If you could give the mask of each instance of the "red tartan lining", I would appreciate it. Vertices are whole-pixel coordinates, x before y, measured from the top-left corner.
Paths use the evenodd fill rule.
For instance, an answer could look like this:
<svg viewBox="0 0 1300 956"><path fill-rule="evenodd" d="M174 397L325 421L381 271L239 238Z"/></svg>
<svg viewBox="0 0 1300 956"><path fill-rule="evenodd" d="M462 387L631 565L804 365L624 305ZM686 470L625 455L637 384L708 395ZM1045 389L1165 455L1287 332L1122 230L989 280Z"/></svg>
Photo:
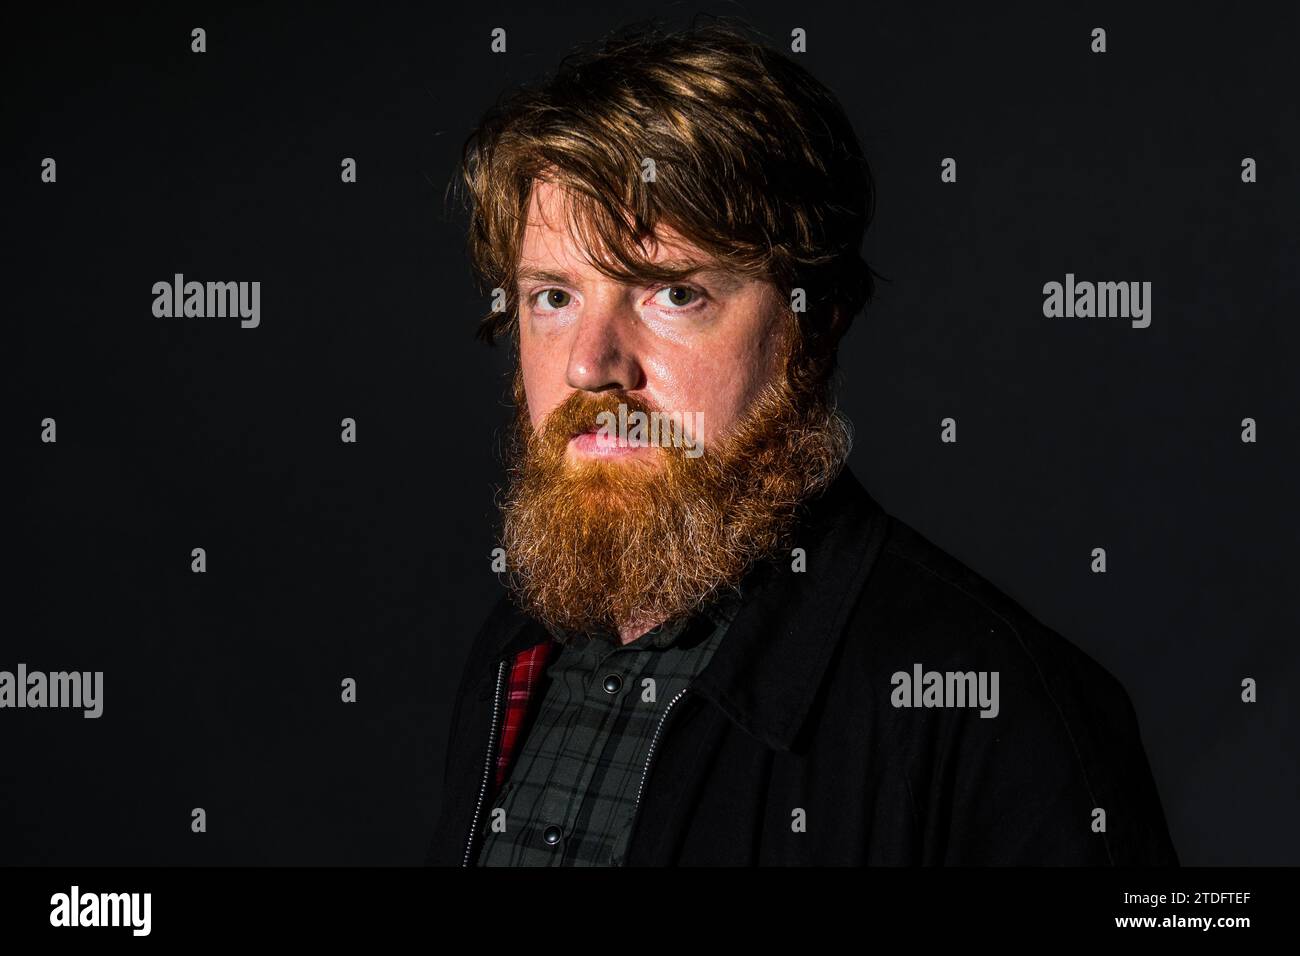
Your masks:
<svg viewBox="0 0 1300 956"><path fill-rule="evenodd" d="M494 794L502 786L532 709L534 688L540 683L540 679L554 652L560 645L549 637L541 642L517 653L513 660L507 686L506 715L502 730L496 763Z"/></svg>

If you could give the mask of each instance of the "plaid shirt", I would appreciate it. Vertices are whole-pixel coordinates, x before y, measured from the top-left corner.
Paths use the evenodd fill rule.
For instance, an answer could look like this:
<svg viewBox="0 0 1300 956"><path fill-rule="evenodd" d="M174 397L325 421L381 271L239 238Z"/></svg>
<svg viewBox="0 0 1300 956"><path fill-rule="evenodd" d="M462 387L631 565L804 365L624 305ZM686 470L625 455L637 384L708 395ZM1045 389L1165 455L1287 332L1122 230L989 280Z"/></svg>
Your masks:
<svg viewBox="0 0 1300 956"><path fill-rule="evenodd" d="M624 646L612 635L559 634L518 653L512 665L491 803L482 825L483 840L477 861L480 866L619 865L626 849L651 743L669 702L705 666L724 635L737 607L733 599L715 602L693 617L664 624ZM647 681L653 681L653 699L648 700Z"/></svg>

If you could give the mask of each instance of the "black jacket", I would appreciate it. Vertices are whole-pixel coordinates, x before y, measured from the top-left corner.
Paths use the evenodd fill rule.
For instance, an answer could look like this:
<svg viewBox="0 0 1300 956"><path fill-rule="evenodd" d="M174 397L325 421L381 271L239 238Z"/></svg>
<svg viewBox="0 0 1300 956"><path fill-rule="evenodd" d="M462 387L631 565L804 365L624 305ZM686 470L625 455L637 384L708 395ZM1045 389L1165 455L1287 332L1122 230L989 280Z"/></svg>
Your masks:
<svg viewBox="0 0 1300 956"><path fill-rule="evenodd" d="M1113 676L994 587L899 520L885 513L847 469L825 494L810 504L793 546L806 550L806 571L795 571L792 557L760 565L745 579L741 611L704 671L667 710L646 767L626 865L932 865L1033 864L1178 865L1128 694ZM444 772L443 801L426 860L431 865L471 865L470 832L487 815L487 771L503 714L507 660L545 634L503 598L475 640L455 703ZM998 672L998 714L983 718L978 707L894 706L924 701L905 693L897 674L912 675L921 672Z"/></svg>

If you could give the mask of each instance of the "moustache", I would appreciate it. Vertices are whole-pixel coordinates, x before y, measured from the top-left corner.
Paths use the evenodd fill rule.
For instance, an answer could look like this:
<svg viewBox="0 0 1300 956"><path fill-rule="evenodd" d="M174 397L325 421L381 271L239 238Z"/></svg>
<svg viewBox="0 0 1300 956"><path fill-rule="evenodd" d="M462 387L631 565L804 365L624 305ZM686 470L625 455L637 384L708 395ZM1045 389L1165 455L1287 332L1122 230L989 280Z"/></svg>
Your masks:
<svg viewBox="0 0 1300 956"><path fill-rule="evenodd" d="M541 432L543 440L550 445L562 444L577 436L599 430L607 415L619 416L621 406L628 417L637 411L647 415L660 410L622 390L603 393L591 394L575 391L559 404L544 420Z"/></svg>

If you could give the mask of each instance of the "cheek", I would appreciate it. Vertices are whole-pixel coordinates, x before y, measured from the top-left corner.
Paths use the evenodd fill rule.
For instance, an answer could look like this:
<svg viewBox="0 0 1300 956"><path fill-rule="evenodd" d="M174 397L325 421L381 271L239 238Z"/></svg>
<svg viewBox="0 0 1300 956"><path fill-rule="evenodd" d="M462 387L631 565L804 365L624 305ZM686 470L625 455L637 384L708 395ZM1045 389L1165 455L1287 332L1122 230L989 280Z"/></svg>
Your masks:
<svg viewBox="0 0 1300 956"><path fill-rule="evenodd" d="M672 393L667 403L672 409L690 413L698 412L703 413L707 436L717 436L727 431L734 422L741 417L761 385L766 372L752 356L738 357L727 363L703 363L693 366L687 374L679 374Z"/></svg>
<svg viewBox="0 0 1300 956"><path fill-rule="evenodd" d="M541 422L549 411L550 399L547 393L544 369L539 361L540 357L536 345L528 334L521 329L519 343L519 355L520 371L530 419L535 429L540 427Z"/></svg>
<svg viewBox="0 0 1300 956"><path fill-rule="evenodd" d="M692 390L697 402L706 415L714 435L724 432L744 415L763 387L781 372L779 337L781 333L779 318L774 318L764 329L730 343L727 349L718 351L731 357L725 361L710 362L697 369L693 377Z"/></svg>
<svg viewBox="0 0 1300 956"><path fill-rule="evenodd" d="M570 391L566 381L566 357L563 350L552 347L551 341L521 328L519 342L519 361L530 418L535 428L540 428L545 419L567 396Z"/></svg>

